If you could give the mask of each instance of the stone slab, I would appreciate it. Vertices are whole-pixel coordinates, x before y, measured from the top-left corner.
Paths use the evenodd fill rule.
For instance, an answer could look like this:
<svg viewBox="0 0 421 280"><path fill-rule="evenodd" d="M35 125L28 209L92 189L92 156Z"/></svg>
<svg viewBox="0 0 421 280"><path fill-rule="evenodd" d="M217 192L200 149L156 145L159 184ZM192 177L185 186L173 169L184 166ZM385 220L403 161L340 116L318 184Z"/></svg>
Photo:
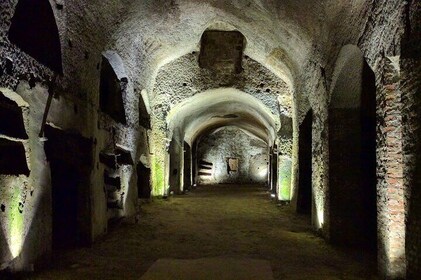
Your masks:
<svg viewBox="0 0 421 280"><path fill-rule="evenodd" d="M271 267L270 262L265 260L249 259L225 258L203 258L201 259L160 259L156 261L142 277L141 280L158 280L162 279L183 280L212 280L216 279L221 280L261 280L269 280L274 279Z"/></svg>

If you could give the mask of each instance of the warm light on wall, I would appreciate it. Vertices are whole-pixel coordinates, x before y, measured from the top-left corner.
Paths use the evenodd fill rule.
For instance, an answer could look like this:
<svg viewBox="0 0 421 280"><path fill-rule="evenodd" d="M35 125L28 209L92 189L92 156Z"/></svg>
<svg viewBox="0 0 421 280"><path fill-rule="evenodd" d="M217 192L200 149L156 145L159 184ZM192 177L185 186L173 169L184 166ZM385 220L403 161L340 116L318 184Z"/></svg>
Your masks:
<svg viewBox="0 0 421 280"><path fill-rule="evenodd" d="M266 178L268 175L268 170L267 168L263 168L259 171L258 176L261 178Z"/></svg>
<svg viewBox="0 0 421 280"><path fill-rule="evenodd" d="M324 207L324 202L322 197L318 197L316 196L314 200L315 205L314 206L315 212L316 210L315 216L313 213L313 219L313 224L317 230L323 229L325 217Z"/></svg>
<svg viewBox="0 0 421 280"><path fill-rule="evenodd" d="M318 209L317 212L317 218L318 220L316 224L317 224L318 229L322 229L323 228L324 220L324 213L323 209Z"/></svg>

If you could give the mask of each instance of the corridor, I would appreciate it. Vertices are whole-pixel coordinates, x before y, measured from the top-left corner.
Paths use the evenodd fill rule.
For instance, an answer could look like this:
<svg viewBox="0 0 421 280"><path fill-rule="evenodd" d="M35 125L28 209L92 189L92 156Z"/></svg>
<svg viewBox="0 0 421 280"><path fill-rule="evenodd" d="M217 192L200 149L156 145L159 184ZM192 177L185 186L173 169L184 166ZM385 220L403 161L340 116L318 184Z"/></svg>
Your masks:
<svg viewBox="0 0 421 280"><path fill-rule="evenodd" d="M270 263L273 273L274 279L378 279L373 276L376 267L373 261L376 257L367 255L360 251L352 252L332 247L312 232L309 218L292 213L290 206L281 206L270 200L263 187L255 186L218 185L214 186L200 186L187 194L173 197L168 200L157 200L152 203L144 201L141 205L137 224L124 224L113 230L102 240L93 245L93 247L69 251L58 257L53 269L36 274L33 279L140 279L157 259L196 259L207 258L250 259L265 260ZM204 275L212 275L219 271L208 271Z"/></svg>

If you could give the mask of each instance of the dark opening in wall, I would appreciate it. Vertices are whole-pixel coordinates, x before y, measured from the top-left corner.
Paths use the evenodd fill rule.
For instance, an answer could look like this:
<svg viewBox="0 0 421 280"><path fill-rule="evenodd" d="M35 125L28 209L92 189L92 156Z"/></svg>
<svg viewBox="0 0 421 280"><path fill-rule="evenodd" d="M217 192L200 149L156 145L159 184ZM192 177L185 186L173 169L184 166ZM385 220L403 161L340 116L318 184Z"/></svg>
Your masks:
<svg viewBox="0 0 421 280"><path fill-rule="evenodd" d="M138 179L137 183L138 189L138 197L141 198L150 198L151 194L151 190L150 179L151 172L149 168L146 167L143 163L139 162L137 166L137 173Z"/></svg>
<svg viewBox="0 0 421 280"><path fill-rule="evenodd" d="M377 186L376 163L376 94L375 75L374 73L365 61L363 67L362 102L361 106L362 148L361 154L362 184L361 188L366 191L366 193L362 200L365 210L360 213L365 217L363 220L363 225L366 229L367 236L366 234L367 241L363 240L363 245L369 246L372 250L377 250Z"/></svg>
<svg viewBox="0 0 421 280"><path fill-rule="evenodd" d="M190 146L187 142L184 142L184 179L183 181L184 185L183 189L185 190L189 190L191 188L192 182L192 152Z"/></svg>
<svg viewBox="0 0 421 280"><path fill-rule="evenodd" d="M62 61L60 40L57 26L52 8L48 0L20 0L17 5L12 20L8 36L10 41L31 56L41 63L50 68L55 72L62 73Z"/></svg>
<svg viewBox="0 0 421 280"><path fill-rule="evenodd" d="M245 43L245 38L239 31L205 31L202 36L201 41L201 48L199 58L199 64L201 68L227 73L240 73L242 70L242 60Z"/></svg>
<svg viewBox="0 0 421 280"><path fill-rule="evenodd" d="M104 151L101 151L99 155L99 159L101 163L108 167L112 169L116 169L117 168L116 163L116 155L112 153L108 153Z"/></svg>
<svg viewBox="0 0 421 280"><path fill-rule="evenodd" d="M330 201L331 239L333 243L344 245L369 247L373 249L377 249L377 214L376 191L376 97L375 76L365 61L361 52L356 46L349 46L347 50L347 54L343 69L339 75L332 94L331 102L329 106L329 179ZM356 76L350 76L350 72Z"/></svg>
<svg viewBox="0 0 421 280"><path fill-rule="evenodd" d="M92 153L92 141L79 135L70 133L54 128L50 126L46 126L45 134L48 139L45 143L45 150L47 158L50 163L52 186L52 238L54 250L67 249L90 244L91 240L91 217L90 198L90 174L93 166Z"/></svg>
<svg viewBox="0 0 421 280"><path fill-rule="evenodd" d="M24 175L29 176L30 172L28 168L24 146L22 142L7 140L9 139L0 138L0 174L11 175Z"/></svg>
<svg viewBox="0 0 421 280"><path fill-rule="evenodd" d="M104 183L107 185L114 187L113 189L118 190L122 189L121 188L121 181L120 177L116 177L110 176L112 175L107 172L104 172Z"/></svg>
<svg viewBox="0 0 421 280"><path fill-rule="evenodd" d="M270 179L271 189L273 194L277 194L278 192L278 152L277 147L275 144L274 147L273 147L270 159L271 161L271 166Z"/></svg>
<svg viewBox="0 0 421 280"><path fill-rule="evenodd" d="M192 175L192 186L196 186L197 182L197 172L198 168L197 155L197 148L198 142L196 141L194 141L192 145L191 153L192 157L191 159L192 163L192 171L191 169Z"/></svg>
<svg viewBox="0 0 421 280"><path fill-rule="evenodd" d="M121 190L121 177L117 176L115 171L110 172L106 170L104 172L104 182L106 190L107 198L107 207L110 209L122 209L123 205L123 201L122 200L124 193L125 192L120 192Z"/></svg>
<svg viewBox="0 0 421 280"><path fill-rule="evenodd" d="M146 106L142 96L140 96L139 99L139 124L143 127L147 129L151 129L150 120L149 114L148 114Z"/></svg>
<svg viewBox="0 0 421 280"><path fill-rule="evenodd" d="M182 155L179 153L183 151L182 150L179 143L173 138L170 144L169 149L169 183L170 187L169 191L177 194L181 192L181 181L180 172L178 172L179 167L180 169L181 159Z"/></svg>
<svg viewBox="0 0 421 280"><path fill-rule="evenodd" d="M209 177L207 176L212 176L213 164L214 163L208 162L203 159L199 161L198 168L198 175L200 176ZM228 166L228 163L227 164Z"/></svg>
<svg viewBox="0 0 421 280"><path fill-rule="evenodd" d="M126 118L123 100L123 93L125 90L127 83L127 77L119 78L113 67L110 63L109 58L103 55L101 70L100 81L100 107L103 112L107 114L114 119L114 120L123 124L126 124Z"/></svg>
<svg viewBox="0 0 421 280"><path fill-rule="evenodd" d="M29 139L24 126L24 122L22 113L22 109L13 101L3 95L0 90L0 134L11 137L22 139Z"/></svg>
<svg viewBox="0 0 421 280"><path fill-rule="evenodd" d="M312 133L313 113L311 109L307 114L304 120L301 124L299 128L299 179L297 199L297 211L298 213L310 215L312 207Z"/></svg>
<svg viewBox="0 0 421 280"><path fill-rule="evenodd" d="M122 148L118 147L117 147L115 151L117 160L117 163L121 165L133 165L134 163L131 154L131 152Z"/></svg>

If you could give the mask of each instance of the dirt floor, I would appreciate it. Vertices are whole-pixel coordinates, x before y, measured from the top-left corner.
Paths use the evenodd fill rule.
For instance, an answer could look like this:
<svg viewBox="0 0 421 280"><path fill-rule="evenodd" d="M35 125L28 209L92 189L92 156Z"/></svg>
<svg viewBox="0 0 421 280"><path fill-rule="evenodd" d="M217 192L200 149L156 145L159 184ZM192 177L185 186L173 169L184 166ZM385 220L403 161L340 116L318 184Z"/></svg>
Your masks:
<svg viewBox="0 0 421 280"><path fill-rule="evenodd" d="M288 206L278 206L261 187L251 186L219 185L217 186L202 186L185 195L176 196L166 200L157 200L142 203L139 222L135 224L121 224L91 248L84 248L63 253L57 257L52 269L40 272L27 278L37 279L139 279L156 260L166 258L193 259L219 257L260 259L270 261L273 273L275 279L378 279L374 276L375 264L372 256L361 251L347 251L329 246L312 232L309 217L295 215Z"/></svg>

